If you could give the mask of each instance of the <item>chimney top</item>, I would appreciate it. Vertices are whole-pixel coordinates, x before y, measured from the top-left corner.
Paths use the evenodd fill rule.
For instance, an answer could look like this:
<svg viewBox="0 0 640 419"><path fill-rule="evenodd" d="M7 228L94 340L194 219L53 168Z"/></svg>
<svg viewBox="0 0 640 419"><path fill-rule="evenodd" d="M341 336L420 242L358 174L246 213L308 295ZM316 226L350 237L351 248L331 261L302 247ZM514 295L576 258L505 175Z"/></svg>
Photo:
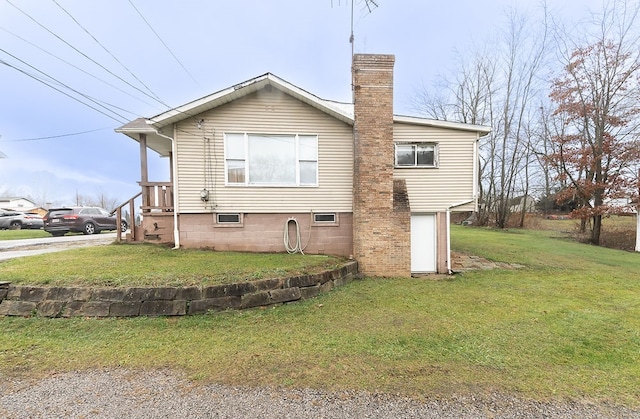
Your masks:
<svg viewBox="0 0 640 419"><path fill-rule="evenodd" d="M353 59L354 68L364 68L369 66L377 68L393 68L395 60L395 55L375 54L354 54Z"/></svg>

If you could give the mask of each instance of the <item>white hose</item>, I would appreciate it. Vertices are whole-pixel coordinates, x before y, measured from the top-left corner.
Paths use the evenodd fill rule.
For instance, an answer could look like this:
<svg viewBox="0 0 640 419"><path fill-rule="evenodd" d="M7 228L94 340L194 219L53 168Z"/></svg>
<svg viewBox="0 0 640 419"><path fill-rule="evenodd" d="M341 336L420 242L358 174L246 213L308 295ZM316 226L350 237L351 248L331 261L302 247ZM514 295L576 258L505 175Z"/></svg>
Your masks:
<svg viewBox="0 0 640 419"><path fill-rule="evenodd" d="M293 218L289 218L286 222L284 228L284 245L286 249L289 254L293 254L298 253L303 254L303 249L301 244L300 229L297 219ZM295 223L296 233L296 241L295 246L291 246L289 235L289 223L291 222Z"/></svg>

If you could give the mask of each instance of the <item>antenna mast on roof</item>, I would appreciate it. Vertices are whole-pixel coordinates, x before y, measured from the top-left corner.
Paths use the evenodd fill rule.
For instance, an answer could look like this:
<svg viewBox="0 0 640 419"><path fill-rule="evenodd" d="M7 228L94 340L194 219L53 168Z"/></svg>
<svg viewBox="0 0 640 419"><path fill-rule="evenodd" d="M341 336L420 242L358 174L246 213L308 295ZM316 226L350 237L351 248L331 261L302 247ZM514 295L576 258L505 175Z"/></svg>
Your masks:
<svg viewBox="0 0 640 419"><path fill-rule="evenodd" d="M350 30L350 34L349 41L351 43L352 55L353 56L355 52L355 46L354 39L355 41L354 30L354 7L356 0L351 0ZM359 0L359 4L364 3L363 11L367 10L370 14L375 8L379 7L379 0ZM331 4L333 8L334 0L331 0ZM341 5L341 0L338 0L338 4ZM348 0L346 2L348 6Z"/></svg>
<svg viewBox="0 0 640 419"><path fill-rule="evenodd" d="M355 53L355 47L354 24L354 7L356 0L351 0L350 30L350 34L349 41L351 45L352 61ZM379 6L380 0L358 0L360 4L364 3L363 11L370 13ZM354 83L353 76L353 70L352 73L352 92ZM338 4L341 5L341 0L338 0ZM333 0L331 0L331 4L333 8ZM346 4L348 5L348 0L346 0Z"/></svg>
<svg viewBox="0 0 640 419"><path fill-rule="evenodd" d="M349 41L351 43L352 55L353 56L355 52L354 50L355 46L354 27L354 6L355 0L351 0L351 29ZM364 0L365 6L369 13L379 6L378 4L379 0Z"/></svg>

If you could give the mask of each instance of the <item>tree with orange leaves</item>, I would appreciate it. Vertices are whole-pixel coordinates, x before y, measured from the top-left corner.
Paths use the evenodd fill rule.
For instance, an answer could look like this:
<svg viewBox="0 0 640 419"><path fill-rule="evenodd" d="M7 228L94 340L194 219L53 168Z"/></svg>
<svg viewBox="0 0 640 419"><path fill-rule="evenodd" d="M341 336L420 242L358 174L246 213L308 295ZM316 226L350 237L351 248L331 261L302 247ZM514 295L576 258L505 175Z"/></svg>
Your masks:
<svg viewBox="0 0 640 419"><path fill-rule="evenodd" d="M638 129L640 125L640 52L635 44L625 43L623 37L616 41L604 38L586 47L578 47L573 50L561 74L553 80L550 96L555 105L555 115L565 120L566 131L552 138L556 151L548 156L560 170L560 179L568 185L557 198L561 199L572 198L579 202L580 206L573 214L583 220L592 219L590 242L599 245L602 216L630 209L620 204L622 198L627 200L635 195L637 167L640 163L640 145Z"/></svg>

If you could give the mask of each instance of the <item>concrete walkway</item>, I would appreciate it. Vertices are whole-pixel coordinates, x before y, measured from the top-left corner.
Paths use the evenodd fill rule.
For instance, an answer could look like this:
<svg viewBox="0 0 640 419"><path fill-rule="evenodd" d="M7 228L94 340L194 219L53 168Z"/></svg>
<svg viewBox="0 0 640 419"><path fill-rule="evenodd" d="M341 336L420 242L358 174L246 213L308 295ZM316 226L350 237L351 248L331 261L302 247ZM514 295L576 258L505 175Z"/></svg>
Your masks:
<svg viewBox="0 0 640 419"><path fill-rule="evenodd" d="M489 260L474 255L470 255L458 252L451 252L451 258L452 262L451 269L455 272L465 272L473 270L509 269L517 269L524 268L523 265L489 261Z"/></svg>

